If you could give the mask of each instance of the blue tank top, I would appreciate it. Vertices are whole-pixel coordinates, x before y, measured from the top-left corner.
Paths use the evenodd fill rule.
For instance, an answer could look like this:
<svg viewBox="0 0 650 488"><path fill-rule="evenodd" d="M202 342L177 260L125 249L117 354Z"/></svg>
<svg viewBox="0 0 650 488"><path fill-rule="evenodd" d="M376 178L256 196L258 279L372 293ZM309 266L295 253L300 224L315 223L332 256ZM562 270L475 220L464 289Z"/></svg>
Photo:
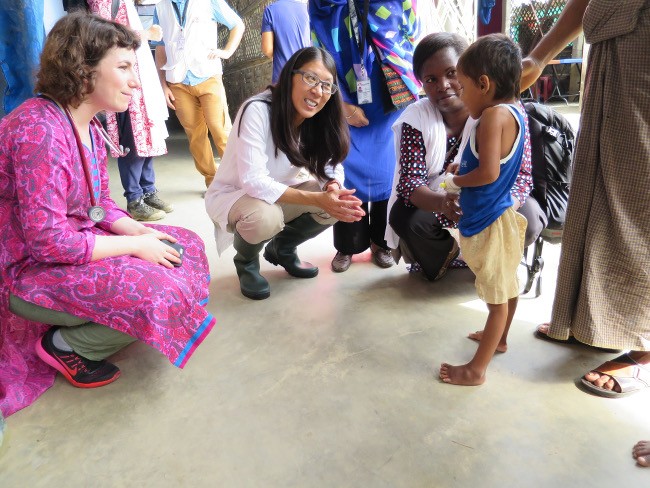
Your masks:
<svg viewBox="0 0 650 488"><path fill-rule="evenodd" d="M491 184L475 187L464 187L461 192L460 203L463 214L460 219L458 226L460 233L465 237L469 237L479 233L499 218L513 203L510 191L520 170L524 149L525 130L524 117L516 104L501 104L510 110L518 123L519 130L511 151L501 162L499 178ZM478 167L478 153L476 149L476 128L480 123L480 119L470 134L470 139L462 154L458 175L463 175Z"/></svg>

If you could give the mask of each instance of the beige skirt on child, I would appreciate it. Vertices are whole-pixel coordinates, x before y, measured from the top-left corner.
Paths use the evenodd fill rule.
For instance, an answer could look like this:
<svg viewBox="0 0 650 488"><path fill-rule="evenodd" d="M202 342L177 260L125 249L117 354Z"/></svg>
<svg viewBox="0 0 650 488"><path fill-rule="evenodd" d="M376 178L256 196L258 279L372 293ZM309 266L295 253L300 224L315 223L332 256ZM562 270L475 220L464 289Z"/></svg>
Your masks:
<svg viewBox="0 0 650 488"><path fill-rule="evenodd" d="M517 275L517 270L522 258L524 247L524 241L527 219L510 207L492 224L476 235L469 237L464 237L460 234L459 242L463 258L476 277L475 284L479 298L489 304L501 304L519 295L519 283Z"/></svg>

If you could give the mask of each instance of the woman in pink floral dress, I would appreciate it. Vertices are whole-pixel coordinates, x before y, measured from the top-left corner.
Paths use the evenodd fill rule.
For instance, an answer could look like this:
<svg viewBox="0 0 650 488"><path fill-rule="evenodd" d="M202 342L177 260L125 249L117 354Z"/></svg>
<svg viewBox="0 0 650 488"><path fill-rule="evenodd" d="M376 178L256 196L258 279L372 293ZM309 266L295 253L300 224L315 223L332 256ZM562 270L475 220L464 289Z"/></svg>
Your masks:
<svg viewBox="0 0 650 488"><path fill-rule="evenodd" d="M101 110L125 111L139 82L133 68L139 38L130 29L88 14L75 12L61 19L49 34L43 51L36 89L43 95L26 101L0 122L0 225L4 236L0 244L0 409L6 416L28 405L52 385L56 370L77 387L96 387L115 381L121 371L104 359L137 338L163 352L175 366L182 367L214 325L214 318L203 308L208 299L209 273L202 240L190 230L168 226L146 227L119 209L109 195L105 145L93 116ZM162 240L184 245L182 260L180 253Z"/></svg>

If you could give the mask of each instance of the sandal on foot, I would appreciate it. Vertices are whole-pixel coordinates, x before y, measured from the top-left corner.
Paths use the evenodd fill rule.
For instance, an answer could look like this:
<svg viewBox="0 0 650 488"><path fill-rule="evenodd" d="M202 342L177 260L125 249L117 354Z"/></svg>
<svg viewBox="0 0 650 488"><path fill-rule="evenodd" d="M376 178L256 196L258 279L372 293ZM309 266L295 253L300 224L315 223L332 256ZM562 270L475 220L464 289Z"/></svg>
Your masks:
<svg viewBox="0 0 650 488"><path fill-rule="evenodd" d="M560 339L556 339L550 336L546 333L541 330L542 327L547 327L551 325L548 323L544 323L539 325L538 325L534 333L535 337L539 339L545 340L551 342L562 344L581 345L588 347L592 347L600 351L610 353L619 353L622 351L619 349L615 349L603 348L589 345L581 342L572 335L570 335L568 339L564 340Z"/></svg>
<svg viewBox="0 0 650 488"><path fill-rule="evenodd" d="M544 323L539 325L538 325L534 333L535 336L539 339L545 340L551 342L559 343L564 344L582 344L571 334L568 339L564 340L560 339L556 339L550 336L546 333L541 330L542 327L548 328L551 325L548 323Z"/></svg>
<svg viewBox="0 0 650 488"><path fill-rule="evenodd" d="M622 391L618 392L599 387L588 381L583 376L581 379L582 385L592 393L601 396L611 398L619 398L631 395L637 393L650 387L650 367L637 363L627 352L610 361L604 363L591 371L602 375L606 375L616 382Z"/></svg>

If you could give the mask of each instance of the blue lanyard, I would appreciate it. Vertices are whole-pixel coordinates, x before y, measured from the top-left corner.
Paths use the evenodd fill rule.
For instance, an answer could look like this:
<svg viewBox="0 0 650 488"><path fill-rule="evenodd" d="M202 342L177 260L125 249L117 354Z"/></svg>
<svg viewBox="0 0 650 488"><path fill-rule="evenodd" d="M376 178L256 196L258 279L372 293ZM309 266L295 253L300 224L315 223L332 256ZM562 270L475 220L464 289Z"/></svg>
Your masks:
<svg viewBox="0 0 650 488"><path fill-rule="evenodd" d="M172 6L177 16L179 23L181 27L184 27L186 19L188 5L190 1L191 0L186 0L184 4L182 15L181 13L177 3L173 1L171 1Z"/></svg>
<svg viewBox="0 0 650 488"><path fill-rule="evenodd" d="M364 10L362 16L361 36L359 36L359 30L357 8L354 0L348 0L349 12L351 27L359 50L361 67L362 71L362 76L365 76L365 58L367 42L367 36L369 8L369 0L364 0Z"/></svg>

